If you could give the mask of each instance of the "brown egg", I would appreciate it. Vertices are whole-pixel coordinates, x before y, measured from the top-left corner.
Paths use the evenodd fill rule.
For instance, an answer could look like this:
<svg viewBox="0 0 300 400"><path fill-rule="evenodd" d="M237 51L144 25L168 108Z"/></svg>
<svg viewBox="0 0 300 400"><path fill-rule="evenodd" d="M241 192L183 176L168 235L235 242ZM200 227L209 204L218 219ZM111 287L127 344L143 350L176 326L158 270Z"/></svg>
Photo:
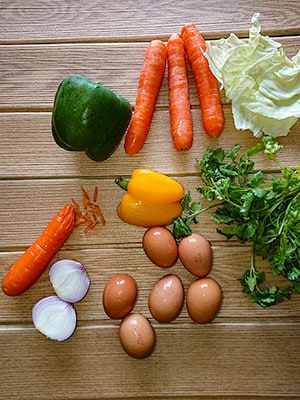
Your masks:
<svg viewBox="0 0 300 400"><path fill-rule="evenodd" d="M103 294L102 300L104 309L106 313L110 318L114 319L118 319L122 318L131 312L135 304L137 296L138 288L135 280L129 275L120 273L112 277L106 284L104 289Z"/></svg>
<svg viewBox="0 0 300 400"><path fill-rule="evenodd" d="M151 292L148 300L148 304L150 312L154 319L160 322L168 322L172 321L176 319L180 313L183 305L184 297L184 290L183 285L179 277L173 274L170 274L165 276L158 281L153 288Z"/></svg>
<svg viewBox="0 0 300 400"><path fill-rule="evenodd" d="M152 326L148 320L142 315L137 313L133 313L128 315L121 321L119 334L120 336L120 342L125 352L130 356L134 358L145 358L151 355L155 347L156 339L155 332Z"/></svg>
<svg viewBox="0 0 300 400"><path fill-rule="evenodd" d="M176 241L173 235L167 228L163 227L153 227L148 229L145 233L143 237L143 247L146 254L152 263L162 268L169 268L173 266L176 262L178 257L178 249Z"/></svg>
<svg viewBox="0 0 300 400"><path fill-rule="evenodd" d="M189 236L183 238L180 242L178 247L179 257L184 267L192 274L198 277L203 277L210 273L212 266L212 251L211 246L207 239L202 236L194 233Z"/></svg>
<svg viewBox="0 0 300 400"><path fill-rule="evenodd" d="M189 315L193 321L201 324L211 322L215 318L218 311L221 305L222 299L222 292L220 287L218 283L214 280L210 278L200 278L192 283L189 287L187 291L186 298L186 304Z"/></svg>

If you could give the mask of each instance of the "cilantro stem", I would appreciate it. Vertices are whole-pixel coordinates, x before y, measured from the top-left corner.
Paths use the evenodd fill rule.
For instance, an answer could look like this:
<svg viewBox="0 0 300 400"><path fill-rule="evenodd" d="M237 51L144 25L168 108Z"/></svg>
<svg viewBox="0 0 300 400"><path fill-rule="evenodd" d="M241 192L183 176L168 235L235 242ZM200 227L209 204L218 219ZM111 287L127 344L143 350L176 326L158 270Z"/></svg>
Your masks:
<svg viewBox="0 0 300 400"><path fill-rule="evenodd" d="M257 281L256 275L255 260L255 243L253 242L252 244L250 260L250 277L253 283L252 292L255 291L261 292L260 291Z"/></svg>
<svg viewBox="0 0 300 400"><path fill-rule="evenodd" d="M206 207L201 209L200 212L195 212L193 216L193 214L188 215L191 216L196 217L196 216L201 214L202 213L214 208L219 207L217 206L222 206L224 203L224 201L221 202L212 204Z"/></svg>
<svg viewBox="0 0 300 400"><path fill-rule="evenodd" d="M289 203L285 211L283 220L278 231L278 235L280 235L282 232L286 223L286 220L292 206L294 200L295 201L300 195L300 191Z"/></svg>
<svg viewBox="0 0 300 400"><path fill-rule="evenodd" d="M232 201L228 192L228 185L225 186L224 191L221 191L215 183L214 181L211 181L211 183L214 188L217 195L216 197L224 201L218 205L221 205L225 203L223 202L226 202L233 206L238 208L241 209L242 207L241 205Z"/></svg>

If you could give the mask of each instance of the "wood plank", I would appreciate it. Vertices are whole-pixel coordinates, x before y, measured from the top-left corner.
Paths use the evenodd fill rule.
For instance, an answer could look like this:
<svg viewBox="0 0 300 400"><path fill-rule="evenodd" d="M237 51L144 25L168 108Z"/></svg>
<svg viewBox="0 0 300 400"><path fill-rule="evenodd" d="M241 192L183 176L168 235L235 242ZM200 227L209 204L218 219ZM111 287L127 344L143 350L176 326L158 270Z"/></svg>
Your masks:
<svg viewBox="0 0 300 400"><path fill-rule="evenodd" d="M69 341L60 343L47 340L38 332L29 327L21 330L12 326L0 329L1 365L1 398L46 399L52 398L59 399L125 398L130 397L139 399L151 396L159 398L194 397L201 398L206 396L242 398L246 395L253 399L258 393L260 397L277 396L281 399L299 397L300 389L299 383L300 363L299 352L295 351L295 346L300 340L299 324L282 324L246 323L234 324L226 323L199 326L168 325L154 326L157 338L156 348L152 356L144 360L135 360L127 356L121 348L118 338L118 325L101 327L96 324L90 327L80 326Z"/></svg>
<svg viewBox="0 0 300 400"><path fill-rule="evenodd" d="M131 0L115 3L107 3L100 0L95 0L84 3L79 3L75 1L57 0L42 3L37 7L35 2L18 0L10 3L1 1L0 10L1 43L30 42L42 43L57 41L113 41L148 40L155 37L166 38L173 32L178 32L184 23L193 22L198 25L202 32L210 37L220 36L234 31L241 34L247 34L249 29L251 17L255 12L260 12L263 29L267 34L279 33L283 35L299 33L299 16L297 0L286 0L283 8L274 6L274 1L266 0L261 8L254 2L232 0L228 2L216 0L212 3L204 2L200 8L198 0L191 0L180 3L175 3L168 0L138 2Z"/></svg>
<svg viewBox="0 0 300 400"><path fill-rule="evenodd" d="M169 269L161 269L152 264L145 255L140 242L134 245L104 247L100 245L94 248L78 243L78 249L66 245L57 255L50 264L60 259L73 259L82 263L86 268L92 284L87 295L76 307L79 321L89 324L97 323L106 324L114 323L105 314L102 304L102 296L105 284L112 276L118 273L128 273L136 280L139 290L135 310L153 321L148 308L148 298L152 288L159 279L170 273L177 274L182 281L186 292L189 286L196 278L186 271L178 259L176 265ZM220 284L223 292L223 303L215 321L220 322L231 319L233 323L254 318L264 321L274 321L278 318L283 322L295 321L299 322L300 308L300 296L294 295L291 300L284 301L278 305L264 309L257 305L249 302L248 297L242 293L242 288L238 280L250 265L251 252L249 246L214 244L213 249L213 268L210 276ZM32 307L40 298L55 294L49 280L49 266L38 282L29 290L20 296L14 297L5 296L1 291L0 298L0 323L4 324L13 323L21 325L31 323L31 313ZM10 266L23 252L0 252L0 278L1 282ZM274 278L267 263L258 259L257 267L266 272L266 285L277 284L282 287L286 282L278 277ZM174 324L187 324L191 323L185 303L181 313ZM143 231L139 231L141 240Z"/></svg>
<svg viewBox="0 0 300 400"><path fill-rule="evenodd" d="M29 111L39 110L48 111L52 109L55 93L61 80L72 74L82 74L107 86L116 93L125 97L134 105L137 91L138 80L146 46L149 42L135 43L128 43L104 43L44 45L14 45L10 46L4 45L0 46L0 56L1 62L0 71L1 75L0 88L0 110L24 110ZM286 38L277 38L289 57L295 56L300 47L300 35ZM163 107L168 107L168 84L166 71L156 106ZM194 107L199 104L194 81L189 68L191 105Z"/></svg>
<svg viewBox="0 0 300 400"><path fill-rule="evenodd" d="M168 174L179 175L196 173L195 160L201 158L207 146L221 147L227 150L237 143L241 145L241 153L258 143L259 139L254 138L250 131L237 131L234 126L230 105L224 105L225 122L225 129L219 138L213 140L204 133L199 108L192 110L194 126L194 142L192 148L187 152L177 152L173 146L170 133L170 123L168 110L157 110L154 115L148 137L143 149L133 157L126 155L122 142L113 155L107 160L98 163L91 160L82 152L68 152L58 147L52 138L51 125L51 113L0 113L1 134L0 139L0 177L5 179L16 178L47 178L52 176L56 178L73 177L92 177L96 178L111 177L121 175L130 175L134 169L141 166L154 169ZM278 138L285 148L277 153L278 159L282 164L292 167L299 165L299 153L290 149L297 148L300 125L299 120L286 137ZM257 169L266 169L273 172L279 169L276 165L261 154L254 157Z"/></svg>
<svg viewBox="0 0 300 400"><path fill-rule="evenodd" d="M34 241L57 212L61 208L73 198L81 204L81 184L91 194L97 184L99 188L99 204L107 221L105 226L99 224L95 229L88 234L83 233L83 227L76 228L68 240L68 246L74 248L78 247L115 246L136 245L140 243L141 237L144 228L129 225L120 220L117 214L117 207L124 193L115 183L113 178L102 180L95 179L89 180L34 180L0 181L1 204L0 213L0 250L5 251L23 250ZM192 225L192 229L206 236L214 244L224 243L229 244L235 241L228 242L226 238L216 232L217 225L210 219L211 213L207 211L199 216L197 225ZM190 191L192 198L197 201L201 201L195 187L200 183L197 177L185 177L177 179L184 185L186 191ZM202 202L204 206L209 203Z"/></svg>

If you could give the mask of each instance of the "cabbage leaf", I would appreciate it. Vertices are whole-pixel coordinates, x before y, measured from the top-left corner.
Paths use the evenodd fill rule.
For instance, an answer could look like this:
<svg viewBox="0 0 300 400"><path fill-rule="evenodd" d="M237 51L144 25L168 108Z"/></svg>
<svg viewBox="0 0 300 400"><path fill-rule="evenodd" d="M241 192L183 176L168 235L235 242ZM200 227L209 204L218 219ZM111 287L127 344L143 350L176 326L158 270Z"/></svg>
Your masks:
<svg viewBox="0 0 300 400"><path fill-rule="evenodd" d="M220 89L224 89L226 97L232 104L232 111L236 130L251 130L254 136L259 137L263 135L276 136L283 136L287 135L300 116L300 50L291 60L287 57L280 43L267 36L261 35L261 26L259 20L259 13L255 13L251 20L252 26L249 31L249 39L240 39L232 32L227 39L223 38L215 41L207 42L207 48L206 55L212 71L220 83Z"/></svg>

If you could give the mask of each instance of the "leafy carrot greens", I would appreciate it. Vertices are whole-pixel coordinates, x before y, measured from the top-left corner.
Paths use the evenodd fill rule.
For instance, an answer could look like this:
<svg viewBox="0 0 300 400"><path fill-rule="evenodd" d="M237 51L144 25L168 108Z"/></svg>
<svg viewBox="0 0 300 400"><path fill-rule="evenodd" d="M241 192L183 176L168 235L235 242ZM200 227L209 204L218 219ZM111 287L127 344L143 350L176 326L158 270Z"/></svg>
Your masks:
<svg viewBox="0 0 300 400"><path fill-rule="evenodd" d="M290 298L293 292L300 293L300 166L294 169L280 165L277 160L275 154L281 147L274 138L265 136L259 144L248 150L245 154L239 155L240 146L236 145L226 152L220 148L214 150L208 146L202 160L197 160L197 165L203 184L196 188L201 197L213 203L208 207L202 207L201 203L193 202L188 192L182 202L184 209L183 216L174 221L173 231L177 239L188 234L191 223L197 222L197 216L210 208L214 208L212 219L219 225L223 225L216 231L229 239L234 237L241 243L250 242L252 246L250 265L239 280L243 288L243 292L248 294L250 302L255 302L264 307L279 303L285 298ZM280 275L287 279L287 285L281 288L275 285L268 287L261 287L265 279L263 272L256 270L257 257L267 260L274 275ZM279 177L272 176L262 171L255 171L255 164L251 156L262 150L267 157L277 162L281 172Z"/></svg>

